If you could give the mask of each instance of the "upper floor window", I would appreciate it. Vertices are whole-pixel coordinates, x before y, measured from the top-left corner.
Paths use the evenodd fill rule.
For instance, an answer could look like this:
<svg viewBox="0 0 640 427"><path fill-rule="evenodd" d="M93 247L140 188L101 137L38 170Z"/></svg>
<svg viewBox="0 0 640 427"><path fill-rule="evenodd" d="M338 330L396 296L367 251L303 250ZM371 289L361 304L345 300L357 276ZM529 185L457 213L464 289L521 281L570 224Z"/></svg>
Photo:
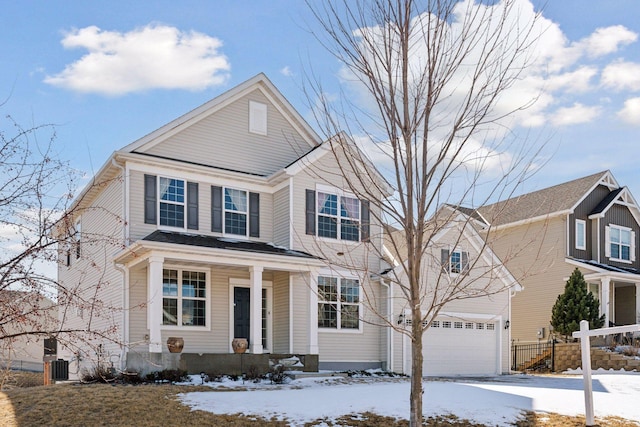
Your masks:
<svg viewBox="0 0 640 427"><path fill-rule="evenodd" d="M198 183L178 179L144 174L144 223L178 228L199 229L199 206Z"/></svg>
<svg viewBox="0 0 640 427"><path fill-rule="evenodd" d="M206 273L204 272L170 269L163 269L163 325L188 326L206 326Z"/></svg>
<svg viewBox="0 0 640 427"><path fill-rule="evenodd" d="M159 225L184 228L185 210L185 182L182 180L160 177L159 200Z"/></svg>
<svg viewBox="0 0 640 427"><path fill-rule="evenodd" d="M444 271L449 274L458 274L463 273L467 271L469 267L469 261L468 252L463 251L458 249L453 250L445 249L441 249L441 265Z"/></svg>
<svg viewBox="0 0 640 427"><path fill-rule="evenodd" d="M358 330L360 327L359 317L360 317L359 283L358 279L321 276L318 279L318 327L340 330Z"/></svg>
<svg viewBox="0 0 640 427"><path fill-rule="evenodd" d="M586 250L586 221L578 219L576 219L575 224L575 248L581 250Z"/></svg>
<svg viewBox="0 0 640 427"><path fill-rule="evenodd" d="M234 234L243 236L247 236L247 209L248 205L247 200L247 192L245 191L228 188L224 188L224 193L225 196L224 209L225 233Z"/></svg>
<svg viewBox="0 0 640 427"><path fill-rule="evenodd" d="M338 192L306 190L306 234L316 235L320 237L350 241L369 241L369 203L358 199L350 195Z"/></svg>
<svg viewBox="0 0 640 427"><path fill-rule="evenodd" d="M609 225L607 228L608 233L607 242L608 254L605 254L611 259L623 261L631 261L635 260L634 250L635 250L633 242L635 233L629 228L615 225Z"/></svg>

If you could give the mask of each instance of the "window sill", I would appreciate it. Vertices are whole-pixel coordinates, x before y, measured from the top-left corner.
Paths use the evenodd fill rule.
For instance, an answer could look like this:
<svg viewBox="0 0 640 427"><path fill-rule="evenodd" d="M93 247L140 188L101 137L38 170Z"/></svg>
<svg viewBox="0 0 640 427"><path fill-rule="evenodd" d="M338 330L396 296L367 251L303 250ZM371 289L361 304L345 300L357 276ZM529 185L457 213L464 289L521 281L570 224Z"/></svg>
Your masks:
<svg viewBox="0 0 640 427"><path fill-rule="evenodd" d="M631 264L634 263L630 260L621 259L611 258L610 256L609 260L612 261L620 263L629 264Z"/></svg>
<svg viewBox="0 0 640 427"><path fill-rule="evenodd" d="M160 329L162 330L177 331L184 331L203 332L207 332L211 330L211 329L210 325L202 326L191 326L183 325L185 326L179 325L181 326L175 325L161 325Z"/></svg>

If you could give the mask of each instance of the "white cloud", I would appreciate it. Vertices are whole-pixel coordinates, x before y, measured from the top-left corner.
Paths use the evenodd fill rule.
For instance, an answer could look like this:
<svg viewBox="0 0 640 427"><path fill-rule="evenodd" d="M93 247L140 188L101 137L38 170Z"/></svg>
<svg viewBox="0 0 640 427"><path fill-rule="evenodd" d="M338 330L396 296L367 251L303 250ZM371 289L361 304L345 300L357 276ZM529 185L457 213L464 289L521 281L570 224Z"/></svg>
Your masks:
<svg viewBox="0 0 640 427"><path fill-rule="evenodd" d="M586 106L576 102L572 107L564 107L557 109L553 116L551 118L551 124L558 126L566 126L589 122L598 116L601 110L599 106Z"/></svg>
<svg viewBox="0 0 640 427"><path fill-rule="evenodd" d="M284 66L280 71L281 74L288 77L293 76L293 73L289 66Z"/></svg>
<svg viewBox="0 0 640 427"><path fill-rule="evenodd" d="M640 97L634 97L626 100L623 107L617 114L620 119L627 123L634 125L640 125Z"/></svg>
<svg viewBox="0 0 640 427"><path fill-rule="evenodd" d="M149 25L126 33L111 31L105 31L95 26L72 30L62 39L62 45L68 49L78 48L85 49L89 52L76 61L66 66L62 72L45 78L46 83L85 93L98 93L108 95L118 95L152 89L175 89L200 90L213 86L222 84L227 80L230 65L225 55L219 52L222 42L218 39L195 31L183 32L173 27L158 25Z"/></svg>
<svg viewBox="0 0 640 427"><path fill-rule="evenodd" d="M549 76L546 80L545 85L545 89L549 91L561 91L580 92L584 92L588 91L592 88L590 84L591 79L596 75L598 71L596 67L590 66L581 66L577 70L560 74L554 74Z"/></svg>
<svg viewBox="0 0 640 427"><path fill-rule="evenodd" d="M627 45L636 41L638 37L638 34L621 25L616 25L608 27L596 29L591 35L581 40L577 43L580 47L588 56L593 58L616 52L621 45Z"/></svg>
<svg viewBox="0 0 640 427"><path fill-rule="evenodd" d="M640 90L640 64L631 62L619 61L606 66L602 73L601 82L603 86L617 91L628 90L636 91Z"/></svg>

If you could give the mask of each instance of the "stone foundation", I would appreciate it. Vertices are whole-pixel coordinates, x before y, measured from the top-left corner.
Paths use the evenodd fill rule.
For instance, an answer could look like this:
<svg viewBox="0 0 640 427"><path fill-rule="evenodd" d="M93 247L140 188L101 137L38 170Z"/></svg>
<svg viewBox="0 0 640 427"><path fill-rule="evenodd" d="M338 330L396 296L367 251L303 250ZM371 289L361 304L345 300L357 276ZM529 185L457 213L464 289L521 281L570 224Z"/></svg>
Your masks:
<svg viewBox="0 0 640 427"><path fill-rule="evenodd" d="M591 368L595 370L601 368L607 370L611 369L618 370L622 369L630 371L640 371L640 360L624 356L620 354L611 352L601 348L591 347ZM581 356L580 343L557 343L555 346L555 354L554 367L556 372L560 372L581 367Z"/></svg>

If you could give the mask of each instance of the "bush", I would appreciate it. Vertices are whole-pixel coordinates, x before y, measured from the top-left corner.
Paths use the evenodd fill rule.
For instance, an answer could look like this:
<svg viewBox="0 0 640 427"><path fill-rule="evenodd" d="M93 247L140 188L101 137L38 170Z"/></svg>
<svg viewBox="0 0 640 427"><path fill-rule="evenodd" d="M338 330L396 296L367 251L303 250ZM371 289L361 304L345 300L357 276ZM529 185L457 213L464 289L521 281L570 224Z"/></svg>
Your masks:
<svg viewBox="0 0 640 427"><path fill-rule="evenodd" d="M272 384L283 384L288 380L289 376L285 373L286 371L284 366L280 364L275 364L270 370L267 376L270 380Z"/></svg>
<svg viewBox="0 0 640 427"><path fill-rule="evenodd" d="M97 365L92 368L83 370L81 376L81 382L87 382L110 383L114 382L117 378L115 370L113 368L102 365Z"/></svg>
<svg viewBox="0 0 640 427"><path fill-rule="evenodd" d="M251 381L255 383L259 383L259 382L266 377L262 374L261 374L259 370L255 365L251 365L248 369L246 374L244 375L244 379L248 380L246 381Z"/></svg>

